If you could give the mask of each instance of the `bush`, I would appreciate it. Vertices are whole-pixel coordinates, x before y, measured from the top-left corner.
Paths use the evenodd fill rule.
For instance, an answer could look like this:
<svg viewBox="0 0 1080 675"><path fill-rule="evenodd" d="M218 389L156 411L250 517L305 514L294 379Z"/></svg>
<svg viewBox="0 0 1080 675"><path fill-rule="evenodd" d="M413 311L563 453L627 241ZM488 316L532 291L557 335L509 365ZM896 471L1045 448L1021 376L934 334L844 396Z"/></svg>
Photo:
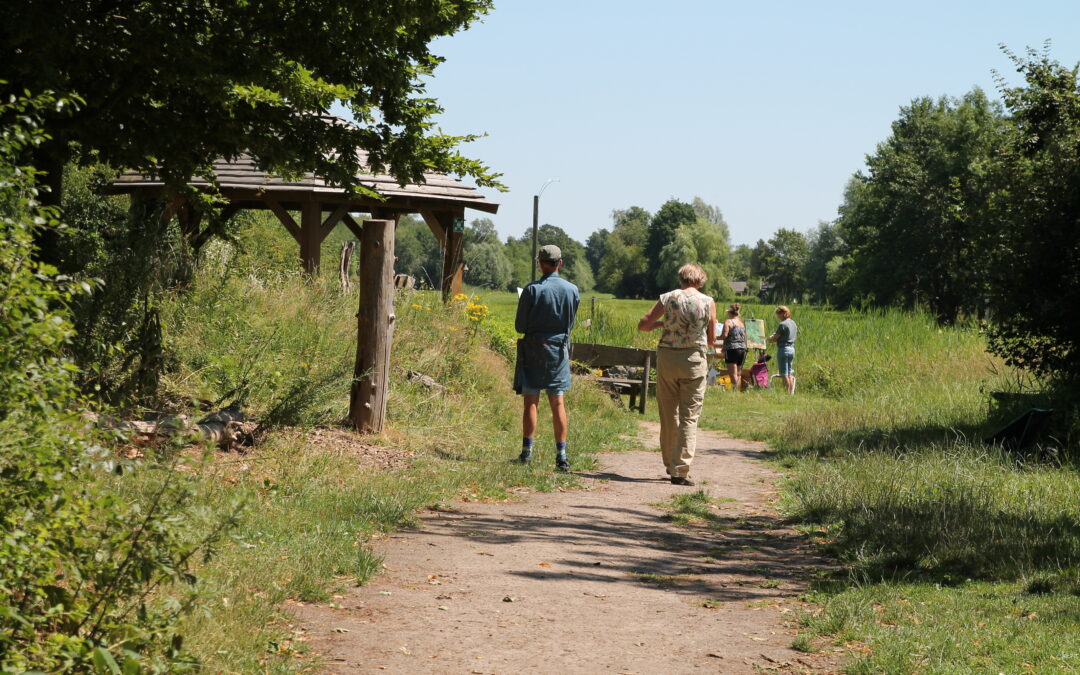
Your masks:
<svg viewBox="0 0 1080 675"><path fill-rule="evenodd" d="M75 282L34 259L34 236L44 227L59 228L55 212L41 207L36 200L36 172L17 161L45 139L36 123L40 111L72 105L73 101L48 94L0 103L0 671L85 670L123 672L180 670L193 662L184 653L175 622L195 598L188 589L185 601L165 598L160 590L169 584L194 582L190 570L196 552L208 553L236 515L234 511L211 526L208 519L191 518L186 509L190 495L178 478L162 481L157 488L126 504L100 487L104 472L117 467L78 410L85 406L75 385L76 367L61 354L74 336L67 303L93 290L89 282Z"/></svg>

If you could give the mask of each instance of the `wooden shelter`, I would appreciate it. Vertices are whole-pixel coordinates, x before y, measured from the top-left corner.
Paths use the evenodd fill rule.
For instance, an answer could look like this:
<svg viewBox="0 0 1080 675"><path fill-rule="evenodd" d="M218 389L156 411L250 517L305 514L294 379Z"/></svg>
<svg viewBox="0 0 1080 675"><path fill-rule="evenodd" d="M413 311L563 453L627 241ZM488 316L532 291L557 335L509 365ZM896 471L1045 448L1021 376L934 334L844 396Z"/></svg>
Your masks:
<svg viewBox="0 0 1080 675"><path fill-rule="evenodd" d="M259 169L251 156L242 155L234 159L214 162L214 185L202 177L193 178L188 184L208 192L213 188L229 201L218 219L227 219L241 209L269 209L298 243L304 271L311 276L319 273L321 243L336 226L344 223L360 241L360 293L356 363L350 396L350 416L359 432L380 432L384 424L389 383L389 363L394 329L393 294L395 228L398 219L405 214L421 214L444 251L441 287L444 301L462 290L463 250L466 208L496 214L499 204L487 201L477 190L447 176L434 173L425 174L425 183L401 185L390 175L364 173L358 176L362 184L376 192L381 198L351 195L310 173L297 181L287 181ZM182 199L167 203L163 218L178 218L182 231L196 249L202 246L214 231L215 222L203 227L201 213ZM161 180L135 172L126 172L109 184L109 194L131 194L133 202L162 198L166 187ZM352 216L353 212L371 214L362 227ZM336 118L327 117L327 123L346 123ZM299 212L299 221L291 214Z"/></svg>
<svg viewBox="0 0 1080 675"><path fill-rule="evenodd" d="M406 214L420 214L442 247L444 255L441 283L444 299L461 291L465 216L466 208L496 214L499 204L488 201L474 188L456 179L437 173L425 174L425 184L400 184L390 175L364 173L359 176L361 183L377 192L383 199L348 195L344 189L327 184L322 178L309 174L293 183L260 170L250 156L242 155L234 160L218 160L213 166L217 187L228 202L222 217L230 217L241 209L267 209L272 211L297 242L304 271L312 276L319 273L321 243L334 228L343 223L361 240L361 228L351 214L366 213L377 219L394 221ZM165 186L161 180L135 172L126 172L110 183L107 191L112 194L131 194L133 199L155 199L161 197ZM167 205L166 217L177 216L184 232L198 249L209 237L210 228L202 226L200 215L183 202ZM188 184L208 191L211 185L205 178L195 177ZM290 212L299 212L299 222Z"/></svg>

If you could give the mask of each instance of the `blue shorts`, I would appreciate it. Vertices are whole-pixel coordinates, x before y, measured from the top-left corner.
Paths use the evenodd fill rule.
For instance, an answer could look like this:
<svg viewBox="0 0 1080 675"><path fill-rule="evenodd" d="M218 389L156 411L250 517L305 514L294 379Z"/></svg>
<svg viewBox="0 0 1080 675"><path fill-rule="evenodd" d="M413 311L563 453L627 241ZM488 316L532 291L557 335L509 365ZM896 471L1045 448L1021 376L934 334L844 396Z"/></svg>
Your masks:
<svg viewBox="0 0 1080 675"><path fill-rule="evenodd" d="M794 345L778 346L777 360L778 360L779 375L784 376L793 376L793 362L795 354L795 350Z"/></svg>
<svg viewBox="0 0 1080 675"><path fill-rule="evenodd" d="M530 387L522 386L521 394L522 396L533 395L540 395L541 389L532 388ZM557 389L545 389L542 390L550 396L561 396L564 394L563 390Z"/></svg>

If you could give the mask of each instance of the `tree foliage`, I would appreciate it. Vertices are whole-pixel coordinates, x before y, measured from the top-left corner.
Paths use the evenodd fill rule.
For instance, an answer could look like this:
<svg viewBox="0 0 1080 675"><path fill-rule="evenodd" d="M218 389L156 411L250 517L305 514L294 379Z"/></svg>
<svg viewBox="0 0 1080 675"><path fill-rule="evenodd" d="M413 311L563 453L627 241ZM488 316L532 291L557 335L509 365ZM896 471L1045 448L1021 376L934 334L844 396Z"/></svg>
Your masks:
<svg viewBox="0 0 1080 675"><path fill-rule="evenodd" d="M38 119L72 102L50 94L34 97L15 97L0 104L0 283L0 671L9 672L176 672L194 668L177 630L179 616L191 608L195 595L182 590L190 583L196 554L206 555L237 514L231 511L215 524L192 513L183 474L177 472L159 488L121 500L100 488L103 470L114 465L110 452L102 449L99 436L78 413L85 404L74 385L75 368L63 353L73 334L67 306L74 297L92 292L94 285L65 276L31 256L37 229L58 226L55 209L43 208L38 201L37 171L16 162L47 139ZM173 587L169 602L155 595L163 587Z"/></svg>
<svg viewBox="0 0 1080 675"><path fill-rule="evenodd" d="M664 248L674 241L676 232L681 226L694 224L698 217L692 205L674 199L670 199L662 205L649 222L646 249L648 256L648 261L645 291L647 295L655 295L665 287L660 284L660 255Z"/></svg>
<svg viewBox="0 0 1080 675"><path fill-rule="evenodd" d="M852 248L853 278L856 294L869 297L882 304L927 303L943 322L954 322L961 312L976 312L985 290L981 260L986 254L990 201L995 186L997 158L1009 129L999 107L977 88L959 100L945 97L939 99L921 98L902 108L889 136L867 160L867 174L857 174L846 194L839 222L842 236Z"/></svg>
<svg viewBox="0 0 1080 675"><path fill-rule="evenodd" d="M776 297L785 301L799 296L804 286L803 269L808 259L809 250L806 236L796 230L780 228L766 243L760 258L759 269L761 273L772 285L772 293Z"/></svg>
<svg viewBox="0 0 1080 675"><path fill-rule="evenodd" d="M614 295L621 298L636 298L645 297L648 266L646 253L649 223L652 216L644 209L636 206L623 210L616 210L612 212L613 228L606 240L605 255L600 263L597 279L597 289Z"/></svg>
<svg viewBox="0 0 1080 675"><path fill-rule="evenodd" d="M310 170L339 185L354 187L363 158L374 171L388 172L403 181L422 182L426 170L474 176L484 186L496 179L482 164L459 155L454 146L472 137L444 135L433 127L440 106L425 94L425 80L442 60L429 51L431 40L463 30L492 7L490 0L393 0L389 2L338 0L304 3L281 0L223 2L27 0L6 6L0 33L6 82L0 85L0 98L24 91L58 90L81 96L86 103L77 109L46 111L43 124L52 139L37 156L55 170L62 166L73 143L82 148L84 155L115 166L157 172L177 186L218 158L249 151L264 168L289 175ZM358 121L356 127L327 123L319 117L340 100Z"/></svg>
<svg viewBox="0 0 1080 675"><path fill-rule="evenodd" d="M1069 382L1077 381L1076 357L1080 350L1080 319L1074 309L1080 302L1080 77L1080 65L1069 68L1029 49L1025 57L1007 52L1024 81L1022 86L1003 89L1004 102L1017 128L1003 164L1009 182L1005 183L996 212L999 222L988 268L989 301L995 317L989 333L991 349L1011 363L1041 374L1051 373Z"/></svg>
<svg viewBox="0 0 1080 675"><path fill-rule="evenodd" d="M395 272L403 274L408 274L416 278L419 283L435 288L441 279L443 260L442 248L424 221L413 216L406 216L399 219L395 231Z"/></svg>

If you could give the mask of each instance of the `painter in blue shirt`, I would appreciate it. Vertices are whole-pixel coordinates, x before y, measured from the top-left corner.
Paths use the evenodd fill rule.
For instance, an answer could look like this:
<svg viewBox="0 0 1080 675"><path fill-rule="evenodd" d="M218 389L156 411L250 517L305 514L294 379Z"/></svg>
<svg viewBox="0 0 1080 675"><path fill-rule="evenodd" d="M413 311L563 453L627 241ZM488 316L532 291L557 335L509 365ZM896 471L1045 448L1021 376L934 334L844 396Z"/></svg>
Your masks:
<svg viewBox="0 0 1080 675"><path fill-rule="evenodd" d="M524 464L531 463L540 391L546 391L551 408L556 450L556 469L568 472L569 464L566 453L567 419L563 395L571 386L569 347L570 336L580 301L578 287L559 276L558 271L563 262L559 246L547 245L540 248L537 257L543 276L530 284L522 291L517 309L515 329L524 336L517 342L517 358L513 387L524 399L522 451L517 460Z"/></svg>

